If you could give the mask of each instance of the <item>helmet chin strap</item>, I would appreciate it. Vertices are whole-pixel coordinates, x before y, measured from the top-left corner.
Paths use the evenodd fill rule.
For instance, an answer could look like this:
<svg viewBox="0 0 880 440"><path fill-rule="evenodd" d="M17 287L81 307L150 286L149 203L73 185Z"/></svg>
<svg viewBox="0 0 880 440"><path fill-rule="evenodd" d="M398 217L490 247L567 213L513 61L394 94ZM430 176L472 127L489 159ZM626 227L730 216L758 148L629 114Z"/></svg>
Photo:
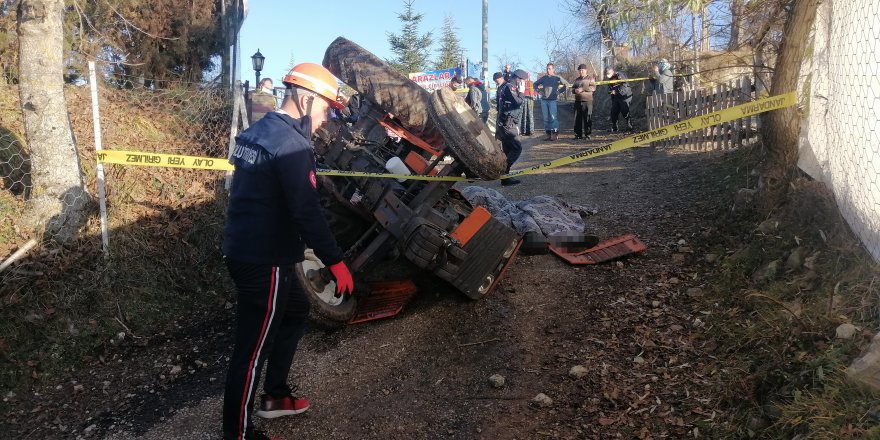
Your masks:
<svg viewBox="0 0 880 440"><path fill-rule="evenodd" d="M298 111L301 117L310 116L315 97L314 95L306 95L306 97L311 98L308 103L305 112L301 105L298 92L296 87L291 87L286 90L292 97Z"/></svg>
<svg viewBox="0 0 880 440"><path fill-rule="evenodd" d="M308 103L305 112L299 100L300 95L297 91L297 87L288 87L285 92L286 96L290 96L300 114L299 120L304 122L302 129L308 133L309 141L310 145L314 148L314 142L312 130L313 126L312 121L311 112L315 97L314 95L304 95L307 97L312 98Z"/></svg>

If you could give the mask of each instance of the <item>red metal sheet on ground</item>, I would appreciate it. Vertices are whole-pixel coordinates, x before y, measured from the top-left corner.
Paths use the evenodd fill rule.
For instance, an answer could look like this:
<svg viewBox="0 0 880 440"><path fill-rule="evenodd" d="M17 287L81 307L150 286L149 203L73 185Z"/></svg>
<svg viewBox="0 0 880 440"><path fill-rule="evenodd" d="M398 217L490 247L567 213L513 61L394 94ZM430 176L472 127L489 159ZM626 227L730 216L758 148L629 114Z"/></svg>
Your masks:
<svg viewBox="0 0 880 440"><path fill-rule="evenodd" d="M589 249L582 249L562 248L551 245L549 247L550 251L554 253L571 264L576 265L598 264L631 254L643 252L648 247L633 234L626 234L621 236L606 240Z"/></svg>
<svg viewBox="0 0 880 440"><path fill-rule="evenodd" d="M371 294L359 301L357 310L353 317L349 320L349 324L364 322L389 317L398 314L414 295L417 290L416 285L410 280L403 281L390 281L369 283Z"/></svg>

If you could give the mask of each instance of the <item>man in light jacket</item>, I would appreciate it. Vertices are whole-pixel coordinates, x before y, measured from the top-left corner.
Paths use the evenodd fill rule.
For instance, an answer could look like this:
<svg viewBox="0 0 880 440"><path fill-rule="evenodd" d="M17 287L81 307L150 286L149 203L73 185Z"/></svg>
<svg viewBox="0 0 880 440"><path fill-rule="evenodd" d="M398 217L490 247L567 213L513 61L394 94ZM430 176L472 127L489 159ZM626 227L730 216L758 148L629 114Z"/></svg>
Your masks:
<svg viewBox="0 0 880 440"><path fill-rule="evenodd" d="M592 119L593 107L593 94L596 89L595 79L593 75L587 73L587 66L581 63L578 67L579 77L575 79L572 86L572 90L575 100L574 106L575 114L575 123L574 127L575 139L591 138Z"/></svg>

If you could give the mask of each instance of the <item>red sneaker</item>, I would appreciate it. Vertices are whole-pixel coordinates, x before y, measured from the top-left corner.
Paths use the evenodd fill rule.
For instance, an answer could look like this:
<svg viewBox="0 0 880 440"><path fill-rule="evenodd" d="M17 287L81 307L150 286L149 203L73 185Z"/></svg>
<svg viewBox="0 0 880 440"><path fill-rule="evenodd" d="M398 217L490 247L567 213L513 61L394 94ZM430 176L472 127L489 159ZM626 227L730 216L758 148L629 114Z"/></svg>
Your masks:
<svg viewBox="0 0 880 440"><path fill-rule="evenodd" d="M274 398L264 393L261 400L260 409L253 414L259 417L270 419L285 416L299 414L305 412L310 406L309 401L305 399L298 399L291 396L287 396L280 398Z"/></svg>

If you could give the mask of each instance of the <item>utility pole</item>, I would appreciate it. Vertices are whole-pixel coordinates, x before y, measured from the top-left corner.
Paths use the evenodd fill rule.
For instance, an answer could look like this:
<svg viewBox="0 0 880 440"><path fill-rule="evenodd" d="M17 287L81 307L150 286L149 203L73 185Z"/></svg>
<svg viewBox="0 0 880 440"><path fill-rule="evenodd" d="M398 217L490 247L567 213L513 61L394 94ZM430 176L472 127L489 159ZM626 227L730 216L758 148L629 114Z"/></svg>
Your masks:
<svg viewBox="0 0 880 440"><path fill-rule="evenodd" d="M483 0L482 5L482 21L483 25L482 36L482 82L487 85L488 90L489 67L488 56L488 37L489 33L488 26L488 10L489 0Z"/></svg>
<svg viewBox="0 0 880 440"><path fill-rule="evenodd" d="M696 90L698 82L697 73L699 70L699 45L696 21L696 16L697 12L693 10L691 23L692 31L692 38L693 62L692 66L691 87L692 90Z"/></svg>

